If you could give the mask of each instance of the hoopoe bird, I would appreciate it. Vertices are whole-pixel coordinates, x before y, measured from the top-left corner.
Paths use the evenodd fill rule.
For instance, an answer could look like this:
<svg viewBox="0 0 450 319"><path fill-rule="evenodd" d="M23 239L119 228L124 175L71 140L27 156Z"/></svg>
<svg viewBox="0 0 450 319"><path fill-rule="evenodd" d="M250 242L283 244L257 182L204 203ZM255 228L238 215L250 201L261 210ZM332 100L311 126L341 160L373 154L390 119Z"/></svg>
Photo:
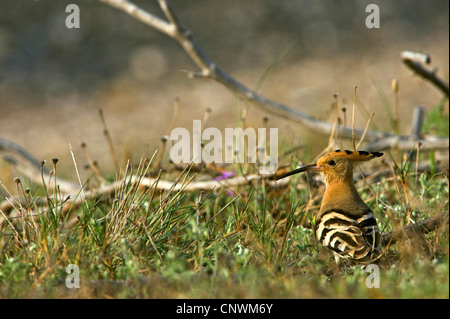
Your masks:
<svg viewBox="0 0 450 319"><path fill-rule="evenodd" d="M335 259L338 266L341 258L349 259L358 263L369 263L378 258L381 252L380 235L376 220L372 211L364 202L359 195L354 185L353 178L353 165L357 162L366 161L382 156L384 153L362 151L336 150L321 157L315 163L301 167L278 177L277 180L295 174L306 171L320 171L326 183L326 189L316 221L316 236L320 243L334 252Z"/></svg>

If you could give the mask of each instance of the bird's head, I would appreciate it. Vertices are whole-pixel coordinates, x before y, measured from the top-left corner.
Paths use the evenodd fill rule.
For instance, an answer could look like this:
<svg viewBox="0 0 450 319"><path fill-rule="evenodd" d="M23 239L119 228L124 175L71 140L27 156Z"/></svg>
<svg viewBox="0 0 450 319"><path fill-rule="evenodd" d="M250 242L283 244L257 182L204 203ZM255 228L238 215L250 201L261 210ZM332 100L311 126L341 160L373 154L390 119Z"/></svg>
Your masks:
<svg viewBox="0 0 450 319"><path fill-rule="evenodd" d="M281 176L277 177L277 180L288 176L306 171L320 171L324 177L326 182L352 180L353 172L353 164L356 162L367 161L377 157L381 157L384 153L374 152L341 150L337 150L326 154L321 157L314 163L301 167Z"/></svg>

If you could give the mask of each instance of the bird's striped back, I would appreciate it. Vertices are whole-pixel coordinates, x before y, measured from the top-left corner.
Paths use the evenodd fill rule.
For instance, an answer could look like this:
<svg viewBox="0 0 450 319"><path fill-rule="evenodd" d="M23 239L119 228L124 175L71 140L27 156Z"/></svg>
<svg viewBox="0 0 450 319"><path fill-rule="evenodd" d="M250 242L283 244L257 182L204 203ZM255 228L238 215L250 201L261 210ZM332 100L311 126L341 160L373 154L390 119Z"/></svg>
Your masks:
<svg viewBox="0 0 450 319"><path fill-rule="evenodd" d="M320 157L315 163L303 166L278 177L278 179L306 171L320 171L326 184L326 188L316 223L316 234L320 243L334 252L338 264L341 257L360 263L369 263L377 259L381 253L380 234L374 214L359 196L353 181L353 165L358 162L364 162L376 158L381 157L384 153L376 152L341 150L336 150Z"/></svg>
<svg viewBox="0 0 450 319"><path fill-rule="evenodd" d="M339 257L346 258L359 263L369 263L378 257L381 251L380 242L380 235L374 214L369 210L364 214L357 217L338 209L333 209L321 213L317 222L316 233L318 239L321 244L335 252Z"/></svg>

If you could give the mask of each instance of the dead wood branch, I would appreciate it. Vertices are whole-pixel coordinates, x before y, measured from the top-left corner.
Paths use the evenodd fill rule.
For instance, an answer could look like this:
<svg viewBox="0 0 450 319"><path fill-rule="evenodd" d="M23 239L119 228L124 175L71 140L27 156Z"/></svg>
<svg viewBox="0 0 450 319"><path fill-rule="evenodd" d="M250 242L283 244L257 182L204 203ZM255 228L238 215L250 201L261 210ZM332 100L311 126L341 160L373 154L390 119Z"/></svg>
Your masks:
<svg viewBox="0 0 450 319"><path fill-rule="evenodd" d="M437 70L435 69L429 70L422 65L422 63L429 64L431 60L427 54L419 53L408 51L403 51L401 54L401 58L403 62L406 66L412 70L417 74L426 80L427 80L433 84L445 94L448 99L449 95L449 84L442 79L437 76Z"/></svg>
<svg viewBox="0 0 450 319"><path fill-rule="evenodd" d="M40 170L40 161L38 161L35 157L22 147L19 145L9 140L4 139L0 137L0 153L6 153L9 151L11 151L19 155L23 158L31 165L35 168L39 170ZM4 158L11 162L13 160L7 156ZM48 173L46 170L44 172Z"/></svg>
<svg viewBox="0 0 450 319"><path fill-rule="evenodd" d="M449 139L428 135L424 136L421 133L422 127L424 120L424 107L420 106L414 107L411 126L411 132L409 137L395 135L385 138L379 140L375 140L365 146L364 149L368 151L380 151L388 149L395 149L406 152L411 152L411 150L419 148L420 150L427 151L433 150L439 153L448 153L449 143ZM448 168L448 160L442 165ZM409 158L413 159L414 155Z"/></svg>
<svg viewBox="0 0 450 319"><path fill-rule="evenodd" d="M177 16L170 2L166 0L158 0L160 6L167 19L167 21L160 18L153 14L146 11L128 0L98 0L102 2L125 12L137 20L168 36L178 42L200 70L200 72L194 71L187 73L191 78L196 77L212 79L220 83L229 89L233 94L242 99L251 103L262 110L280 117L286 119L294 121L322 135L329 136L334 124L321 121L314 117L301 111L271 100L244 85L229 75L216 65L206 54L195 39L191 31L183 26ZM355 138L360 139L365 134L365 139L368 141L389 139L396 140L395 145L404 145L401 143L409 140L409 136L399 136L389 133L355 128L354 133ZM352 127L345 127L342 131L342 138L352 139ZM439 144L440 148L444 148L448 149L448 139L442 139ZM422 140L423 145L428 144L428 140ZM393 143L385 144L390 147Z"/></svg>
<svg viewBox="0 0 450 319"><path fill-rule="evenodd" d="M42 168L42 174L41 176L41 161L38 160L31 154L21 146L11 141L1 138L0 139L0 153L5 160L17 168L19 172L37 184L42 184L42 175L48 180L50 173L43 165ZM58 183L62 189L71 194L80 188L76 183L60 179Z"/></svg>
<svg viewBox="0 0 450 319"><path fill-rule="evenodd" d="M184 185L175 181L162 180L158 178L131 176L130 185L136 185L142 190L153 188L166 191L184 191L188 192L197 191L217 191L225 189L235 189L236 187L260 182L264 178L267 184L273 187L282 187L288 183L288 180L284 181L274 181L260 175L254 174L246 176L240 176L224 179L216 179L204 181L191 181ZM8 161L23 176L30 179L34 183L41 185L43 180L49 180L50 173L43 166L41 169L41 162L22 147L10 141L4 139L0 139L0 155ZM82 190L78 184L57 177L58 188L65 200L62 212L64 214L70 209L74 209L83 203L84 200L89 199L109 198L115 194L120 185L127 182L127 177L108 185L95 189L83 191L83 196L81 196ZM29 203L28 200L20 197L9 197L0 202L0 210L5 216L0 215L0 225L5 222L8 215L19 207L24 207L32 205L45 206L46 202L46 198L37 198L33 203Z"/></svg>
<svg viewBox="0 0 450 319"><path fill-rule="evenodd" d="M193 182L191 178L187 184L180 184L178 178L173 182L157 178L132 176L130 180L128 177L97 189L85 191L84 196L80 196L81 190L75 186L76 184L58 178L59 189L65 194L62 203L62 217L82 204L87 198L96 199L107 199L113 197L122 184L136 184L142 191L153 187L160 190L173 191L210 191L224 189L233 189L238 186L256 183L264 178L260 175L255 175L242 176L221 180L198 181ZM9 223L23 217L24 211L27 211L25 219L36 219L39 213L33 210L33 207L46 205L46 198L37 198L32 201L19 197L11 197L0 202L0 226L5 222ZM28 178L38 183L42 182L40 162L28 152L18 145L0 138L0 154L6 152L14 154L8 157L9 161L15 165L17 170L21 172L32 173ZM410 238L416 234L429 232L448 222L448 210L438 216L426 219L415 224L409 225L402 229L383 234L381 238L383 245L392 244L405 238ZM265 182L272 187L284 187L290 180L276 181L265 178ZM74 224L76 217L68 220L67 227ZM298 185L299 189L305 186ZM49 173L45 172L47 178ZM26 168L31 166L31 170Z"/></svg>
<svg viewBox="0 0 450 319"><path fill-rule="evenodd" d="M408 137L392 135L392 136L381 139L375 140L363 147L365 151L380 151L388 149L394 149L402 151L408 151L414 148L418 144L420 144L420 149L429 151L430 150L449 150L449 138L442 138L434 136L427 136L421 139L417 140Z"/></svg>
<svg viewBox="0 0 450 319"><path fill-rule="evenodd" d="M393 244L398 241L402 240L406 238L413 238L420 234L425 234L429 232L433 231L440 226L444 225L449 223L449 212L448 210L436 216L428 218L417 223L405 226L404 228L386 233L381 236L381 242L382 246Z"/></svg>
<svg viewBox="0 0 450 319"><path fill-rule="evenodd" d="M425 111L423 106L418 106L414 108L413 112L411 130L410 134L413 139L415 140L419 140L420 138L421 133L424 120L424 117Z"/></svg>

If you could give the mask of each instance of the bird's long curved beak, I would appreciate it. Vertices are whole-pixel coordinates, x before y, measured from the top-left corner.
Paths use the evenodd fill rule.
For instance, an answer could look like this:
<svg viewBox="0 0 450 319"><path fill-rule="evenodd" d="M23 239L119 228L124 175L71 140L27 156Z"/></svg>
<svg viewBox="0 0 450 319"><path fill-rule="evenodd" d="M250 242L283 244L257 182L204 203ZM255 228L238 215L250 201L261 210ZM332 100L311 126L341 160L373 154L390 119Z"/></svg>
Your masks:
<svg viewBox="0 0 450 319"><path fill-rule="evenodd" d="M292 175L306 171L312 171L310 170L317 171L321 169L314 163L312 164L306 165L302 167L298 168L287 173L277 177L276 180L278 180Z"/></svg>

